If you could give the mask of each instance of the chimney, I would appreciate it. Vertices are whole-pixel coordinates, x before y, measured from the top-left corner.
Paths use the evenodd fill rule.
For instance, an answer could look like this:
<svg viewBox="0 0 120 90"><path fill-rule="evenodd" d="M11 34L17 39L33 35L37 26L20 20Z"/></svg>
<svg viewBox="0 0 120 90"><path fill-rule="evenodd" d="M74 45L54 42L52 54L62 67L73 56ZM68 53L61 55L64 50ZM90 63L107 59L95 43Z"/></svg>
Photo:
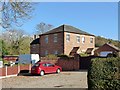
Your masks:
<svg viewBox="0 0 120 90"><path fill-rule="evenodd" d="M38 36L34 35L33 39L36 39L37 37Z"/></svg>

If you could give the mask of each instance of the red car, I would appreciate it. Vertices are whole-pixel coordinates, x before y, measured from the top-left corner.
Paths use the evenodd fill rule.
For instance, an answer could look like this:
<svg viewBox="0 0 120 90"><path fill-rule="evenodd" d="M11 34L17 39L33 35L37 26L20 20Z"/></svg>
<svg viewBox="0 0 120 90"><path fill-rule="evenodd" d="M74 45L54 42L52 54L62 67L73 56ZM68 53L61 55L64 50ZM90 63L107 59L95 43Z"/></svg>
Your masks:
<svg viewBox="0 0 120 90"><path fill-rule="evenodd" d="M52 64L48 62L37 62L36 64L32 66L31 70L31 74L40 74L42 77L44 74L51 73L60 73L62 70L63 69L59 66Z"/></svg>

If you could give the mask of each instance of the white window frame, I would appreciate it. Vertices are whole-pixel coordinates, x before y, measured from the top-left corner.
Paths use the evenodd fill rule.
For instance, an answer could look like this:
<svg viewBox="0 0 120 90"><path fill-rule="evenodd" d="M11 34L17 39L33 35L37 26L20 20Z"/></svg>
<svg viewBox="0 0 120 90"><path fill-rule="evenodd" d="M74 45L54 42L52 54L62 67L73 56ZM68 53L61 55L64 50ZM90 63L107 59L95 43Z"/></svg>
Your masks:
<svg viewBox="0 0 120 90"><path fill-rule="evenodd" d="M85 37L83 35L82 40L83 45L85 42Z"/></svg>
<svg viewBox="0 0 120 90"><path fill-rule="evenodd" d="M66 41L69 42L70 40L70 34L67 33L66 36Z"/></svg>
<svg viewBox="0 0 120 90"><path fill-rule="evenodd" d="M93 38L90 38L90 43L93 43Z"/></svg>
<svg viewBox="0 0 120 90"><path fill-rule="evenodd" d="M48 43L48 35L46 35L45 38L45 43Z"/></svg>
<svg viewBox="0 0 120 90"><path fill-rule="evenodd" d="M78 43L80 43L80 36L76 36L77 42Z"/></svg>
<svg viewBox="0 0 120 90"><path fill-rule="evenodd" d="M58 41L58 37L57 36L59 35L55 34L54 35L54 42L57 42Z"/></svg>
<svg viewBox="0 0 120 90"><path fill-rule="evenodd" d="M55 52L54 50L54 54L57 55L58 53L57 49Z"/></svg>
<svg viewBox="0 0 120 90"><path fill-rule="evenodd" d="M45 50L45 56L48 55L48 50Z"/></svg>

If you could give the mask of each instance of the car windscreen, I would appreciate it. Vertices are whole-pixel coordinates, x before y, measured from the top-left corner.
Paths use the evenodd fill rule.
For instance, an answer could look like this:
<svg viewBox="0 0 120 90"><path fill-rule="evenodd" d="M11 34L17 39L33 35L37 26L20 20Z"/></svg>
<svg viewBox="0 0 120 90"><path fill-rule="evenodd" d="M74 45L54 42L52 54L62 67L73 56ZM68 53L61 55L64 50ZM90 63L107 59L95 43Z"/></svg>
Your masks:
<svg viewBox="0 0 120 90"><path fill-rule="evenodd" d="M39 67L41 65L38 63L36 63L32 66L35 67Z"/></svg>

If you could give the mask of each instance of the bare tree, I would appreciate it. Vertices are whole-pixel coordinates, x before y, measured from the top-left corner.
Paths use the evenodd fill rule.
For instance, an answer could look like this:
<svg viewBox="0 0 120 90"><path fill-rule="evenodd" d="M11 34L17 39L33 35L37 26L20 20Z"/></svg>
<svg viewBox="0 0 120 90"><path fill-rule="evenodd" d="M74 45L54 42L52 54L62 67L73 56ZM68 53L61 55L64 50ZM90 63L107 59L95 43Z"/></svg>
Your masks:
<svg viewBox="0 0 120 90"><path fill-rule="evenodd" d="M6 42L11 43L16 42L24 36L25 34L24 30L19 30L13 29L11 30L7 30L2 33L2 39Z"/></svg>
<svg viewBox="0 0 120 90"><path fill-rule="evenodd" d="M4 27L2 28L7 28L11 27L12 24L16 24L17 26L21 26L22 25L24 20L28 19L32 16L30 16L32 11L33 11L33 8L31 3L29 2L22 2L23 0L20 0L21 2L17 2L18 0L8 0L8 2L5 1L7 0L1 0L4 2L0 2L0 14L3 16L0 17L1 19L0 26Z"/></svg>
<svg viewBox="0 0 120 90"><path fill-rule="evenodd" d="M44 23L45 22L40 22L42 23L37 24L36 29L38 30L36 31L37 35L38 35L46 32L53 28L53 25Z"/></svg>
<svg viewBox="0 0 120 90"><path fill-rule="evenodd" d="M2 41L3 39L6 44L6 47L10 54L19 54L20 49L19 51L19 49L20 45L24 39L25 35L25 32L22 30L18 30L15 29L11 30L5 30L7 31L3 32L2 37Z"/></svg>

